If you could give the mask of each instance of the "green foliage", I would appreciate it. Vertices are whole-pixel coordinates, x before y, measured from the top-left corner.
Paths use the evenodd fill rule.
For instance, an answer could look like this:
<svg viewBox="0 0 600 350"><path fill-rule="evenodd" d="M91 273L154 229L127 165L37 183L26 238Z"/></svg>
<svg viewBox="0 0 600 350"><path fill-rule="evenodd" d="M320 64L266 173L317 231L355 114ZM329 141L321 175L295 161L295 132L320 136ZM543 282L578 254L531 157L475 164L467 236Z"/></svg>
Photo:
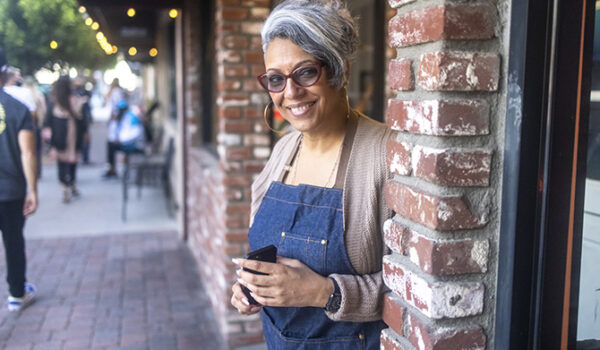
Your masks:
<svg viewBox="0 0 600 350"><path fill-rule="evenodd" d="M22 69L24 74L30 74L43 67L52 69L57 63L62 70L72 67L95 69L103 68L113 65L116 61L114 55L107 56L98 44L95 37L95 31L85 24L81 15L78 11L78 5L76 0L0 0L0 45L4 46L11 64ZM58 49L52 50L49 44L53 40L58 43Z"/></svg>

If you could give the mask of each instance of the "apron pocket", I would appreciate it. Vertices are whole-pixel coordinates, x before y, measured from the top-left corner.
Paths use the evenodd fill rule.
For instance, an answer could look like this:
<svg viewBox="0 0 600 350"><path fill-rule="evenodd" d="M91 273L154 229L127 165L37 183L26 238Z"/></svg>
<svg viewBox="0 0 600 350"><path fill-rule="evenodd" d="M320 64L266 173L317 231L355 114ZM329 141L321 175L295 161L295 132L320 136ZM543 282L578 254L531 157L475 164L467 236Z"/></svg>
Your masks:
<svg viewBox="0 0 600 350"><path fill-rule="evenodd" d="M314 271L322 275L325 273L328 241L325 239L314 236L310 236L292 232L282 232L278 247L278 255L289 258L299 260Z"/></svg>

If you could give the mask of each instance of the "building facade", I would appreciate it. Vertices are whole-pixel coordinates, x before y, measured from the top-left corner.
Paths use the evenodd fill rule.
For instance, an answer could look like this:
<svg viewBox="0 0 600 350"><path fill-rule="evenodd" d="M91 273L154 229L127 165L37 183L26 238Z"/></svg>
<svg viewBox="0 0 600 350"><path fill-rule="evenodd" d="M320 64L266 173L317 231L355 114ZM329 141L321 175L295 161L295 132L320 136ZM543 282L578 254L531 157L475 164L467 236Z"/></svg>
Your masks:
<svg viewBox="0 0 600 350"><path fill-rule="evenodd" d="M577 335L578 302L583 231L586 153L595 5L594 1L428 0L346 1L360 19L363 44L351 75L350 101L397 132L386 148L390 177L385 190L386 202L395 214L382 228L386 245L392 250L382 260L384 281L390 291L383 300L383 319L389 327L381 333L382 349L566 349L594 336ZM241 316L230 306L231 287L237 277L231 259L246 254L252 182L267 161L276 138L266 125L263 112L269 98L254 78L264 70L260 36L261 27L274 5L271 0L183 0L176 5L182 13L173 24L163 23L157 31L171 36L160 40L159 51L171 52L172 64L150 61L157 71L156 89L167 91L165 70L169 70L176 90L174 97L175 117L170 128L177 141L178 166L172 187L176 189L181 233L193 252L224 336L231 348L263 341L259 316ZM158 1L144 4L162 14L175 4ZM141 1L130 0L121 6L145 6ZM83 2L102 7L96 0Z"/></svg>

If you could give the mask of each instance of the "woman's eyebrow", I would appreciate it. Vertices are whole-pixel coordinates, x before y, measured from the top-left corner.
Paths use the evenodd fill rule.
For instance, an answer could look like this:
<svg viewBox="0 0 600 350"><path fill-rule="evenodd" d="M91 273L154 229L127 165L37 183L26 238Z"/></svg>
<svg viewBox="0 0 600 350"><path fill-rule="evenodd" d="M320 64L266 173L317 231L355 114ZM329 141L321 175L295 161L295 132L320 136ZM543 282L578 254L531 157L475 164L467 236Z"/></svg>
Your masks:
<svg viewBox="0 0 600 350"><path fill-rule="evenodd" d="M299 67L307 63L316 64L317 64L317 62L311 59L306 59L295 64L292 69L292 72ZM272 71L279 72L283 72L279 69L275 68L269 68L268 67L267 72Z"/></svg>

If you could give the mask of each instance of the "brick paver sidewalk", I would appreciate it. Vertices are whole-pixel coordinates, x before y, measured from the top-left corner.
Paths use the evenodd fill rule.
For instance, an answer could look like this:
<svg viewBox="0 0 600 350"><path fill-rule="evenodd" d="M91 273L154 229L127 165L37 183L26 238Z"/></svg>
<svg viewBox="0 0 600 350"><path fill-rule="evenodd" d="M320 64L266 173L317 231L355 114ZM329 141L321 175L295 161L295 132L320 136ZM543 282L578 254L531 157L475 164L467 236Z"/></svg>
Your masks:
<svg viewBox="0 0 600 350"><path fill-rule="evenodd" d="M216 349L224 348L208 298L197 273L197 268L189 250L176 236L175 232L170 232L53 239L27 240L28 266L28 280L37 285L38 297L35 303L18 314L7 313L5 304L0 311L0 349L43 349L149 349L153 350ZM5 264L4 251L0 251L0 290L5 290L0 295L6 301Z"/></svg>

